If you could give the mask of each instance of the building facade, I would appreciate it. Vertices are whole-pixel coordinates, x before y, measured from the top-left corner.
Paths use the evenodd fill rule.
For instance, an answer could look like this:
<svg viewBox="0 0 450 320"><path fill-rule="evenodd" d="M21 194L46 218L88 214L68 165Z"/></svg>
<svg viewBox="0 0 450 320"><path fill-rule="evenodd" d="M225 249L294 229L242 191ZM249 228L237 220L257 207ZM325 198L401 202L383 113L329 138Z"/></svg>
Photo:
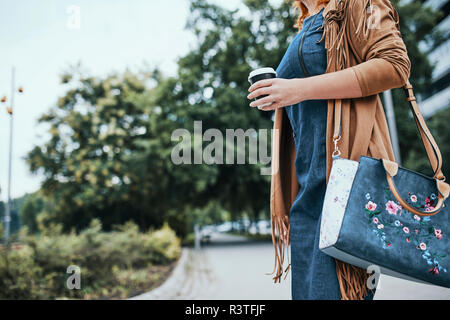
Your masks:
<svg viewBox="0 0 450 320"><path fill-rule="evenodd" d="M424 117L428 118L437 112L446 108L450 107L450 39L448 39L440 45L432 50L429 55L430 62L435 66L432 76L432 84L426 92L418 96L419 105ZM436 28L441 31L446 35L450 35L450 19L449 15L450 9L450 0L426 0L424 3L443 13ZM425 44L421 44L420 46L422 50L429 50Z"/></svg>

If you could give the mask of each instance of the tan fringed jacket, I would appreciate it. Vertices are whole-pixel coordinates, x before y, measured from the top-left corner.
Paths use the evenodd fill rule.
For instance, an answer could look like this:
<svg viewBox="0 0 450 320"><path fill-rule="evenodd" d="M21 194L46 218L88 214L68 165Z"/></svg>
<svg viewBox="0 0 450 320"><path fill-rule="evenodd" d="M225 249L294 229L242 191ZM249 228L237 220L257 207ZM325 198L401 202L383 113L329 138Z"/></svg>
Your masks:
<svg viewBox="0 0 450 320"><path fill-rule="evenodd" d="M387 124L382 104L378 94L389 89L400 87L407 83L410 73L410 63L405 46L400 34L398 14L389 0L331 0L323 10L325 47L327 51L327 73L349 68L354 70L362 92L363 98L342 100L341 138L338 145L342 157L358 161L361 155L395 160L392 148ZM284 258L288 253L289 239L286 244L280 237L276 240L275 232L289 235L289 210L299 191L294 162L296 154L291 127L284 108L278 108L275 112L274 130L273 141L271 194L270 198L273 242L275 247L275 282L279 281L283 273L288 273L290 264L284 271ZM337 273L340 286L342 299L361 299L367 294L366 283L367 275L365 271L337 260ZM334 145L332 141L334 125L334 108L335 100L328 100L326 153L327 157L327 182L331 168Z"/></svg>

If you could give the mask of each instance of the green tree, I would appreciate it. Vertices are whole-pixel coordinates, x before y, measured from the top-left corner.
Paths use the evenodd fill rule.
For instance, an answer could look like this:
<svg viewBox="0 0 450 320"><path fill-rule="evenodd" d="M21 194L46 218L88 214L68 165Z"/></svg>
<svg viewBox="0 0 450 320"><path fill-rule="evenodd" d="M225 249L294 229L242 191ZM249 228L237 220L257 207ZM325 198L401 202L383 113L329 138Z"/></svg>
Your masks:
<svg viewBox="0 0 450 320"><path fill-rule="evenodd" d="M134 220L144 229L153 226L160 226L167 217L166 213L181 207L197 192L206 187L210 174L205 174L201 168L182 170L174 166L170 159L172 146L171 132L178 127L177 118L156 103L158 99L167 96L171 81L160 78L158 72L144 72L137 74L126 72L122 75L111 75L103 79L97 79L73 70L63 76L62 80L68 88L66 95L60 98L57 105L39 119L40 123L48 124L50 137L42 146L37 146L28 154L27 161L33 173L41 172L44 176L42 190L48 201L44 209L45 219L63 224L65 230L85 227L93 217L100 218L106 229L129 220ZM151 81L159 83L156 89L149 86Z"/></svg>
<svg viewBox="0 0 450 320"><path fill-rule="evenodd" d="M181 89L177 101L189 101L191 105L186 108L192 119L201 119L205 128L216 128L224 132L227 128L256 129L272 129L271 112L263 112L249 107L247 97L249 84L247 80L248 74L253 68L263 66L277 66L295 33L294 27L295 19L293 15L289 16L290 5L284 2L279 6L272 6L266 1L255 0L243 2L253 14L250 16L241 14L240 10L228 10L204 0L191 1L191 14L186 26L196 35L197 45L192 51L179 60L178 76L176 80ZM216 184L211 188L205 189L200 199L213 199L219 201L230 213L232 219L236 219L244 213L256 220L262 212L268 218L268 211L270 184L270 177L261 175L259 166L250 164L243 165L222 165L218 167L218 176Z"/></svg>
<svg viewBox="0 0 450 320"><path fill-rule="evenodd" d="M434 28L443 17L443 13L426 6L420 1L416 0L412 1L406 1L392 0L393 5L396 7L400 17L400 27L403 39L406 45L411 62L411 72L410 81L413 85L416 96L425 92L431 84L431 77L434 66L428 61L428 53L449 36ZM430 176L432 176L432 171L424 148L409 106L403 89L394 89L393 95L402 162L402 165L410 169L418 171ZM446 139L450 133L445 121L448 120L448 111L442 111L443 117L435 115L431 121L426 122L440 147L444 161L443 171L446 176L450 173L448 163L445 159L450 159L450 151L446 146ZM426 43L429 49L425 50L421 50L418 43Z"/></svg>
<svg viewBox="0 0 450 320"><path fill-rule="evenodd" d="M297 14L287 1L274 6L265 0L243 0L250 14L237 10L228 10L204 0L191 0L189 17L186 26L197 37L193 49L178 60L178 71L175 77L165 77L157 68L149 72L114 74L101 78L93 78L73 69L61 78L67 89L54 108L40 118L40 123L48 126L49 139L32 150L27 158L31 171L45 175L42 190L46 200L39 221L46 223L55 221L63 224L66 230L85 227L92 218L99 218L106 229L132 219L143 229L153 226L161 226L166 219L179 235L185 235L196 221L212 221L205 218L204 213L217 214L220 210L211 209L218 205L227 210L233 220L245 215L255 220L262 215L268 217L270 177L260 174L260 165L248 164L176 164L171 161L171 153L176 143L171 139L173 131L182 127L192 133L196 119L202 122L202 131L215 127L225 134L226 129L272 129L271 112L262 112L248 106L247 93L248 86L247 77L252 68L263 66L277 67L297 30L293 27ZM419 51L418 44L422 40L433 44L443 37L432 32L439 14L424 6L420 1L401 2L394 0L401 18L401 29L412 63L411 81L417 94L424 91L430 81L432 68L427 59L427 53ZM425 159L425 153L420 154L420 141L401 90L394 90L395 111L397 116L402 156L409 169L419 169L420 159ZM431 123L432 130L438 130L443 139L449 135L441 117ZM246 151L252 142L246 140ZM409 157L413 157L417 160L413 164ZM210 143L202 141L203 148ZM193 142L189 149L195 150Z"/></svg>
<svg viewBox="0 0 450 320"><path fill-rule="evenodd" d="M18 208L21 221L24 226L28 227L28 231L31 233L38 233L38 221L37 216L43 211L44 205L44 198L37 191L36 193L28 195L24 198L22 205Z"/></svg>
<svg viewBox="0 0 450 320"><path fill-rule="evenodd" d="M16 235L20 228L21 228L22 224L21 218L19 212L23 204L27 197L27 195L18 198L12 199L11 203L10 214L10 233L11 239L15 239ZM2 201L0 201L0 221L3 222L6 208L6 204Z"/></svg>

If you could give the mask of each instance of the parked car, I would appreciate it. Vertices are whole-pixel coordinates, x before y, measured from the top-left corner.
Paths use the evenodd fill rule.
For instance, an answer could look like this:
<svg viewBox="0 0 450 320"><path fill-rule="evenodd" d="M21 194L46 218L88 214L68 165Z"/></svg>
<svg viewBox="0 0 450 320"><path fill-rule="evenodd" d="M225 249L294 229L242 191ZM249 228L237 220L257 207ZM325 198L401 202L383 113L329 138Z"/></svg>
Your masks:
<svg viewBox="0 0 450 320"><path fill-rule="evenodd" d="M233 224L234 228L233 229L238 232L243 232L247 231L251 224L251 221L248 219L242 219L235 221Z"/></svg>
<svg viewBox="0 0 450 320"><path fill-rule="evenodd" d="M215 227L213 226L203 226L200 230L200 241L205 242L209 242L211 239L212 234L215 232Z"/></svg>
<svg viewBox="0 0 450 320"><path fill-rule="evenodd" d="M265 235L267 234L271 234L271 224L270 220L261 220L254 223L252 224L248 230L249 233L252 234L261 234Z"/></svg>
<svg viewBox="0 0 450 320"><path fill-rule="evenodd" d="M229 221L218 225L216 228L217 231L222 233L229 232L232 230L232 222L229 222Z"/></svg>

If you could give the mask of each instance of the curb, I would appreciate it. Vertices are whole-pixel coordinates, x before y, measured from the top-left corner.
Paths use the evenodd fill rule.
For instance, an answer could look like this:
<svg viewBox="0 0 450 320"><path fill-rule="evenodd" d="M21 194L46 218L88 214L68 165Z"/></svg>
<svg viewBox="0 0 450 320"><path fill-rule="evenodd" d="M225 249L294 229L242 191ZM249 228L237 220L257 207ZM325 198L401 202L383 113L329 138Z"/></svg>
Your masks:
<svg viewBox="0 0 450 320"><path fill-rule="evenodd" d="M189 252L190 249L186 248L182 248L181 255L177 264L169 277L163 284L149 292L144 293L127 299L128 300L157 300L166 299L173 293L183 280L186 276L186 264L188 260Z"/></svg>

